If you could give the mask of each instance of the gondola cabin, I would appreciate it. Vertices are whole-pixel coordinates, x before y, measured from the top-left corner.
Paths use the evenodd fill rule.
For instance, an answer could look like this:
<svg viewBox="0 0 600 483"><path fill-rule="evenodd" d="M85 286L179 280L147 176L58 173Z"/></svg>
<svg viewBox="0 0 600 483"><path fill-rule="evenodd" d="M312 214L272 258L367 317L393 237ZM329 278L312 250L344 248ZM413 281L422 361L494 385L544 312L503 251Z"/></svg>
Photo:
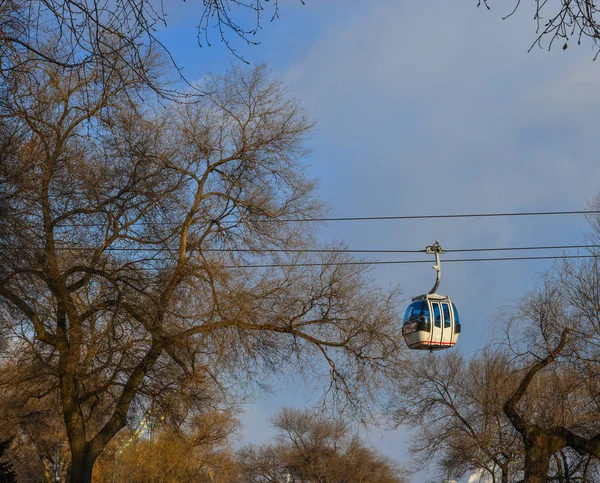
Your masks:
<svg viewBox="0 0 600 483"><path fill-rule="evenodd" d="M402 331L406 344L410 349L433 350L445 349L456 345L460 332L460 325L459 316L455 306L447 296L430 293L413 298L405 313Z"/></svg>

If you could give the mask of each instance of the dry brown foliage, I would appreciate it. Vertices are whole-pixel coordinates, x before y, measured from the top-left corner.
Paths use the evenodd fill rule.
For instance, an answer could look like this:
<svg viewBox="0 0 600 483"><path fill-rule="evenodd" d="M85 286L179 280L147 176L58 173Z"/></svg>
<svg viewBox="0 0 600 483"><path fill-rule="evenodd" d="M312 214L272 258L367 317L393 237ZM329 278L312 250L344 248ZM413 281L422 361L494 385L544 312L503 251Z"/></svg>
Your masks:
<svg viewBox="0 0 600 483"><path fill-rule="evenodd" d="M285 408L274 417L273 424L278 432L275 444L267 444L259 447L249 446L242 449L238 455L240 470L239 483L307 483L311 482L332 483L407 483L406 472L397 464L367 445L354 433L347 422L309 412Z"/></svg>
<svg viewBox="0 0 600 483"><path fill-rule="evenodd" d="M379 395L379 387L400 352L396 294L375 289L360 266L338 262L349 261L334 252L319 256L301 250L316 244L311 226L302 220L320 215L321 205L314 198L314 182L306 177L301 162L312 123L280 84L269 79L265 67L234 69L224 76L208 76L203 87L209 93L193 104L154 105L139 96L141 85L136 74L115 76L108 85L104 72L77 71L68 75L54 64L34 63L15 82L5 84L0 93L1 138L0 187L1 224L0 237L0 296L2 324L9 341L10 361L16 364L42 363L48 390L58 390L70 448L73 481L84 481L97 457L133 414L154 404L176 425L195 412L229 405L256 381L263 382L265 373L294 369L320 382L327 400L343 408L359 410Z"/></svg>

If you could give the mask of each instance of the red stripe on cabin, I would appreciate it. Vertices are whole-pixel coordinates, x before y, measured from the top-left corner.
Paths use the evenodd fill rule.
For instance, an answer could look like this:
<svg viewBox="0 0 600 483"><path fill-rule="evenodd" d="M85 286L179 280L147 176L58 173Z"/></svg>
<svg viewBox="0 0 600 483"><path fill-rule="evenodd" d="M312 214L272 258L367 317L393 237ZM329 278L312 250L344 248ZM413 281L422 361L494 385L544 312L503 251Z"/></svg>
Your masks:
<svg viewBox="0 0 600 483"><path fill-rule="evenodd" d="M454 345L457 343L455 342L437 342L424 341L420 342L417 342L409 345L408 347L410 347L418 345Z"/></svg>

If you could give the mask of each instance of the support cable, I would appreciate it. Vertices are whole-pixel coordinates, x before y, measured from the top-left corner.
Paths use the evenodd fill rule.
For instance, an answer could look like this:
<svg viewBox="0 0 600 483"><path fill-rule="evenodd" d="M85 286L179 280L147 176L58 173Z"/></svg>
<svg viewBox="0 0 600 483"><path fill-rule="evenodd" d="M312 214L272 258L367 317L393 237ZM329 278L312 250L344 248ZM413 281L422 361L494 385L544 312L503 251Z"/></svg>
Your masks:
<svg viewBox="0 0 600 483"><path fill-rule="evenodd" d="M418 215L365 216L349 217L326 217L304 218L278 218L274 217L261 219L252 220L253 223L275 223L282 222L286 223L297 222L334 222L357 221L382 221L405 220L436 219L450 219L467 218L512 217L552 216L569 215L595 215L600 214L600 210L568 210L564 211L546 211L524 212L504 212L472 213ZM99 227L105 227L107 223L59 223L56 228ZM179 222L171 222L167 221L155 222L148 222L140 221L131 226L168 226L179 225ZM239 219L231 220L222 219L218 223L239 223ZM206 219L207 223L215 221ZM43 225L34 225L41 228Z"/></svg>

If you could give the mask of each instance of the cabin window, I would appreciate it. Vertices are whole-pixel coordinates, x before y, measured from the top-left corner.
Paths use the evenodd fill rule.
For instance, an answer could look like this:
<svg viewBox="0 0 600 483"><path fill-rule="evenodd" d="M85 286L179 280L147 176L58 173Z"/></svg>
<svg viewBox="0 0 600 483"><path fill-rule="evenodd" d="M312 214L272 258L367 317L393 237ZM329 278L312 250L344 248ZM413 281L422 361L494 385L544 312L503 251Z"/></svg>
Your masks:
<svg viewBox="0 0 600 483"><path fill-rule="evenodd" d="M454 315L455 324L458 325L460 324L459 315L456 307L454 303L452 303L452 304Z"/></svg>
<svg viewBox="0 0 600 483"><path fill-rule="evenodd" d="M430 315L427 301L416 301L409 305L405 312L404 319L404 323L411 319L419 318L422 316L424 317L424 321L429 321L429 315Z"/></svg>
<svg viewBox="0 0 600 483"><path fill-rule="evenodd" d="M451 320L450 309L449 304L445 303L443 304L442 304L444 320L444 328L448 328L451 327Z"/></svg>
<svg viewBox="0 0 600 483"><path fill-rule="evenodd" d="M440 308L439 303L436 302L432 304L433 306L433 311L434 321L435 327L441 328L441 319Z"/></svg>

